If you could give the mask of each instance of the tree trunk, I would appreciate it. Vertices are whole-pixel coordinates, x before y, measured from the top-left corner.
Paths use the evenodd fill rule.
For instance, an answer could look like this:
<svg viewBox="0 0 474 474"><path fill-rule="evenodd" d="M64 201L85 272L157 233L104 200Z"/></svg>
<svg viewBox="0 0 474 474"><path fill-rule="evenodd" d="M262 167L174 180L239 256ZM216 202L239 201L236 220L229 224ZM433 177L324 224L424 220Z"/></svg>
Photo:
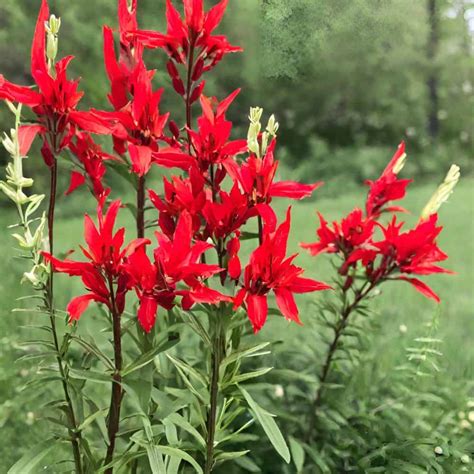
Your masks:
<svg viewBox="0 0 474 474"><path fill-rule="evenodd" d="M436 62L438 54L439 40L439 6L437 0L427 0L427 8L429 28L427 50L428 67L429 72L427 80L428 94L429 99L427 129L429 137L432 143L435 143L439 134L439 121L438 117L439 101L439 96L438 92L439 86L437 65Z"/></svg>

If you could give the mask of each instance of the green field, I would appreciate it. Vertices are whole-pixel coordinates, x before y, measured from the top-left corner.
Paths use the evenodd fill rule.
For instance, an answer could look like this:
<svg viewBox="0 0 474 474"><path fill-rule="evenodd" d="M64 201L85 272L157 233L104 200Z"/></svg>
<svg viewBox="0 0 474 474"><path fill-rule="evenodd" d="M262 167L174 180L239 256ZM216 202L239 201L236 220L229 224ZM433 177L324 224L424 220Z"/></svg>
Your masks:
<svg viewBox="0 0 474 474"><path fill-rule="evenodd" d="M410 340L418 335L439 309L440 325L437 337L443 338L442 376L438 378L444 383L469 384L474 380L474 243L474 180L466 179L459 184L449 203L441 209L440 218L445 228L440 240L441 247L450 257L445 266L455 271L455 276L443 275L430 278L429 282L440 295L442 302L439 306L423 297L407 284L392 283L385 286L384 293L375 303L381 328L370 349L382 367L389 371L403 362L406 357L405 350ZM32 366L15 362L23 353L19 343L27 337L27 332L19 327L35 320L35 316L11 312L18 304L15 299L28 293L28 287L18 285L23 262L15 259L11 248L12 240L6 228L16 216L5 207L1 210L0 225L4 230L0 235L0 428L3 437L0 446L0 473L6 472L11 464L20 457L26 448L46 436L47 424L40 419L39 404L30 392L22 393L21 388L36 369ZM339 218L356 204L363 205L364 190L357 193L338 197L317 199L294 204L291 251L295 251L299 241L313 241L316 224L315 210L320 210L328 219ZM67 217L71 210L66 199L61 199L58 215L58 247L62 251L75 247L82 239L82 219L78 212L75 217ZM273 317L259 336L263 339L276 338L289 340L306 334L304 327L290 326L280 318ZM406 219L413 223L435 186L427 185L415 187L414 185L404 205L414 213ZM312 258L301 254L297 261L313 276L328 282L331 278L327 257ZM63 278L58 278L60 305L65 303L80 288ZM303 322L308 322L314 315L314 307L308 304L314 296L299 299ZM276 205L281 216L285 208L282 201ZM92 200L83 193L83 201L92 204ZM79 194L73 208L77 209L81 198ZM400 331L400 324L408 327L406 332ZM43 395L42 387L33 395ZM87 325L87 313L81 323ZM129 217L125 210L121 218Z"/></svg>

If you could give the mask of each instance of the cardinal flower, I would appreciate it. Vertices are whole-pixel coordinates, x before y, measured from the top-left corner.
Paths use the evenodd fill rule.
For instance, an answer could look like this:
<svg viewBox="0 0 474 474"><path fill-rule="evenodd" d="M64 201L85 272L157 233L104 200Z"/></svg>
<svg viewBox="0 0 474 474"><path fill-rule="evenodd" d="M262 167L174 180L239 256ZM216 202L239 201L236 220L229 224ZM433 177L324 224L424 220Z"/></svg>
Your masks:
<svg viewBox="0 0 474 474"><path fill-rule="evenodd" d="M406 187L413 181L408 179L398 179L397 176L403 167L406 159L405 148L405 144L403 141L399 146L396 152L380 177L375 181L366 180L366 184L370 187L366 203L366 210L367 216L371 216L378 217L381 212L387 212L406 211L402 208L397 206L392 206L384 208L385 204L391 201L403 199L406 193Z"/></svg>
<svg viewBox="0 0 474 474"><path fill-rule="evenodd" d="M135 34L147 48L163 48L173 60L179 63L186 64L189 59L189 51L193 51L192 63L187 66L193 68L193 79L197 80L202 73L211 69L222 59L225 54L242 51L240 47L233 46L227 41L226 37L212 34L220 23L227 7L228 0L223 0L207 12L204 12L203 0L184 0L184 20L170 0L167 0L166 16L167 20L167 34L145 30L138 30Z"/></svg>
<svg viewBox="0 0 474 474"><path fill-rule="evenodd" d="M141 247L128 258L126 269L130 278L129 286L135 289L140 300L138 315L139 322L145 331L149 332L155 324L157 310L159 306L169 310L173 307L177 296L183 296L182 305L184 309L189 309L194 303L205 303L214 304L231 299L205 285L204 280L222 271L217 265L209 265L201 263L201 255L213 246L203 241L192 242L192 219L188 212L183 212L178 222L175 233L172 239L161 233L156 232L158 245L154 252L153 261L146 255L145 249ZM183 289L178 284L183 284L187 287Z"/></svg>
<svg viewBox="0 0 474 474"><path fill-rule="evenodd" d="M265 323L268 315L268 293L273 292L276 298L276 302L281 312L286 319L300 323L298 309L293 294L310 292L331 289L324 283L302 277L304 270L292 263L297 254L286 257L287 244L290 227L290 209L288 209L286 219L277 229L274 233L264 233L263 242L252 254L244 273L243 286L237 294L234 301L234 309L245 303L248 315L255 332L259 331Z"/></svg>
<svg viewBox="0 0 474 474"><path fill-rule="evenodd" d="M137 4L137 0L132 0L131 4L126 0L118 0L118 7L119 31L119 55L117 61L114 45L114 35L112 29L105 25L103 29L104 43L104 56L106 72L111 83L111 92L108 97L115 110L119 110L129 102L128 95L133 92L132 85L129 79L138 64L142 61L143 49L142 43L129 34L138 28L136 16Z"/></svg>
<svg viewBox="0 0 474 474"><path fill-rule="evenodd" d="M77 128L94 133L105 134L111 133L111 126L106 122L90 112L78 111L77 106L84 93L78 91L78 80L67 80L67 68L73 57L68 56L58 61L53 68L52 51L47 54L46 41L46 25L51 28L48 5L46 0L42 0L33 40L31 54L31 74L38 88L38 92L32 88L16 85L6 80L0 81L0 98L24 104L32 108L38 118L41 128L34 128L44 137L44 145L42 151L43 157L48 165L52 165L52 156L58 153L68 145ZM55 31L48 34L54 36Z"/></svg>
<svg viewBox="0 0 474 474"><path fill-rule="evenodd" d="M437 214L433 214L426 220L420 221L415 228L406 232L401 232L404 223L397 223L395 216L386 227L382 227L384 240L374 244L382 258L381 270L387 274L395 273L395 279L406 281L410 283L419 291L426 296L440 302L439 297L424 283L418 279L407 276L412 274L423 275L438 273L452 273L436 264L447 259L447 255L438 247L436 240L443 227L437 225Z"/></svg>
<svg viewBox="0 0 474 474"><path fill-rule="evenodd" d="M72 299L67 307L70 320L78 320L92 300L104 304L112 310L112 304L116 305L115 309L122 313L125 305L125 296L128 289L126 283L126 275L123 270L124 260L150 241L143 239L135 239L123 249L125 228L113 232L118 211L121 205L120 201L114 201L104 215L103 208L106 196L99 202L97 210L98 227L87 214L84 223L86 248L81 247L82 252L88 261L84 262L67 259L63 260L58 259L48 253L43 253L46 260L51 262L54 272L65 273L71 276L80 276L87 291L86 294ZM117 288L114 302L112 296L112 292L115 284Z"/></svg>
<svg viewBox="0 0 474 474"><path fill-rule="evenodd" d="M158 223L163 233L171 238L175 231L178 218L185 210L191 215L193 223L193 234L199 230L201 226L201 213L208 200L208 193L204 188L205 180L199 171L193 166L189 171L189 177L185 178L178 176L173 176L170 182L165 176L164 181L164 196L160 197L153 190L149 190L149 196L152 203L159 212L159 218Z"/></svg>
<svg viewBox="0 0 474 474"><path fill-rule="evenodd" d="M243 163L240 166L234 159L226 159L224 165L229 174L242 188L248 195L251 203L255 204L271 202L272 197L286 197L292 199L302 199L310 196L315 189L322 185L322 181L312 184L303 184L291 181L286 181L274 182L275 175L279 164L274 158L274 152L276 144L276 139L273 139L264 157L260 158L253 154Z"/></svg>
<svg viewBox="0 0 474 474"><path fill-rule="evenodd" d="M239 88L219 103L216 98L208 98L202 95L200 100L202 109L202 116L198 118L198 132L193 130L189 130L191 142L197 164L202 172L208 172L210 165L219 165L239 154L244 153L247 149L247 140L239 140L229 141L232 128L232 122L226 120L225 114L233 101L240 91ZM220 179L224 177L223 173Z"/></svg>
<svg viewBox="0 0 474 474"><path fill-rule="evenodd" d="M83 172L75 171L71 172L71 178L70 185L66 193L68 195L85 183L88 178L95 197L100 200L107 191L104 187L103 182L104 176L106 172L106 167L104 162L108 160L117 160L114 156L104 152L100 146L95 143L90 135L82 132L78 132L75 139L70 143L69 147L71 151L79 161L80 165L83 169Z"/></svg>
<svg viewBox="0 0 474 474"><path fill-rule="evenodd" d="M342 219L341 223L333 222L332 227L329 227L327 222L319 212L318 214L320 221L320 228L316 231L320 241L311 244L305 243L300 244L302 248L308 249L313 256L323 253L336 253L340 252L346 257L352 253L354 249L369 242L373 234L375 224L374 219L364 218L362 210L355 208L346 218Z"/></svg>

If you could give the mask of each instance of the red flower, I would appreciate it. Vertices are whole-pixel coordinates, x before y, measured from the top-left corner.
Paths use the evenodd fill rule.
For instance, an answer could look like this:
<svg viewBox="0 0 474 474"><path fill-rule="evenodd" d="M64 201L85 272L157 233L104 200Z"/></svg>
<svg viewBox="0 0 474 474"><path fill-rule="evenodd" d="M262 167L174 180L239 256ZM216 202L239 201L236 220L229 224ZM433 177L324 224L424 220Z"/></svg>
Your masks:
<svg viewBox="0 0 474 474"><path fill-rule="evenodd" d="M320 241L310 244L304 243L300 244L302 248L308 249L313 256L323 253L335 253L340 252L347 257L356 248L370 241L373 234L375 224L373 220L364 217L361 209L354 209L346 218L342 219L341 223L333 222L332 230L328 225L323 216L319 213L318 214L320 221L320 228L316 231Z"/></svg>
<svg viewBox="0 0 474 474"><path fill-rule="evenodd" d="M211 35L221 21L229 0L223 0L205 14L203 7L203 0L184 0L185 15L184 20L172 4L171 0L167 0L167 34L153 31L141 30L135 32L137 38L141 40L147 48L163 48L174 61L184 64L188 61L188 54L191 49L197 48L198 52L194 55L196 61L189 66L193 67L193 80L197 80L202 73L211 69L222 59L225 54L242 51L241 48L230 45L225 36Z"/></svg>
<svg viewBox="0 0 474 474"><path fill-rule="evenodd" d="M437 220L437 214L433 214L428 220L420 221L415 228L406 232L401 232L404 223L397 223L395 215L387 226L379 225L383 231L384 239L380 241L371 243L370 247L356 249L347 260L346 264L353 264L357 261L361 261L371 282L378 283L387 279L401 280L409 282L419 291L426 296L440 302L439 297L424 283L418 279L407 276L412 274L425 275L436 273L452 273L449 271L435 264L446 259L447 255L441 251L436 242L436 238L442 230L442 226L436 226Z"/></svg>
<svg viewBox="0 0 474 474"><path fill-rule="evenodd" d="M258 214L254 209L249 208L246 195L239 190L238 186L234 185L230 193L223 191L219 191L219 201L214 202L210 200L206 202L202 214L204 218L206 227L206 237L213 237L217 242L217 239L224 239L233 233L246 223L249 218Z"/></svg>
<svg viewBox="0 0 474 474"><path fill-rule="evenodd" d="M115 95L117 91L112 86L112 93L108 96L113 106L121 105L115 112L96 112L105 119L117 121L126 131L126 135L121 134L122 129L118 129L119 133L114 135L114 148L120 155L126 151L126 142L149 147L153 152L158 150L157 140L163 139L163 131L170 113L160 115L159 106L163 89L152 91L152 81L155 71L147 71L144 64L141 60L127 78L127 83L132 93L127 94L123 97Z"/></svg>
<svg viewBox="0 0 474 474"><path fill-rule="evenodd" d="M232 122L226 120L225 114L231 104L240 91L239 88L219 103L216 98L208 98L202 95L200 100L203 113L198 119L198 132L189 130L192 147L195 153L195 159L200 170L204 172L208 171L210 165L222 164L227 160L247 150L247 144L246 140L241 140L229 141L232 128ZM223 179L224 175L222 172L220 177L215 177L217 182Z"/></svg>
<svg viewBox="0 0 474 474"><path fill-rule="evenodd" d="M384 208L382 207L390 201L403 199L406 193L406 188L413 180L405 179L398 179L397 175L403 165L404 161L406 157L405 152L405 143L402 142L381 176L375 181L366 180L366 184L370 186L366 204L366 212L368 216L378 217L383 212L394 212L399 211L406 212L402 207L395 206Z"/></svg>
<svg viewBox="0 0 474 474"><path fill-rule="evenodd" d="M75 139L70 143L69 147L71 151L76 157L83 168L84 172L73 171L71 175L71 182L66 194L70 194L78 187L84 184L88 177L94 194L97 199L101 198L107 190L103 186L103 179L106 172L106 167L104 163L107 160L116 160L115 157L104 152L100 146L95 143L89 134L78 132Z"/></svg>
<svg viewBox="0 0 474 474"><path fill-rule="evenodd" d="M270 203L272 197L286 197L292 199L302 199L311 196L313 191L323 184L321 181L313 184L302 184L297 182L289 181L273 182L279 163L274 160L274 151L276 144L276 139L274 139L268 148L264 157L260 158L252 154L246 161L239 166L233 159L226 159L224 166L234 181L238 182L244 191L248 194L250 202L254 204L265 203Z"/></svg>
<svg viewBox="0 0 474 474"><path fill-rule="evenodd" d="M167 310L173 308L175 296L183 296L182 305L184 309L188 309L195 303L208 303L212 304L230 300L229 298L203 284L203 280L222 271L217 265L209 265L200 263L201 254L213 246L200 240L192 245L192 217L184 211L179 219L173 240L163 234L156 232L158 245L154 252L154 261L150 260L143 247L134 252L128 259L126 269L130 277L129 286L135 289L140 300L138 315L139 321L145 331L149 332L155 324L156 314L159 305ZM190 289L180 289L176 286L180 283L185 283Z"/></svg>
<svg viewBox="0 0 474 474"><path fill-rule="evenodd" d="M163 233L171 238L175 231L177 221L180 215L185 211L189 212L192 218L193 224L193 235L198 232L201 226L201 213L207 201L208 197L204 187L205 182L200 172L193 166L189 171L189 178L173 176L170 182L165 176L164 181L164 195L162 199L153 191L149 189L149 196L152 203L159 212L159 218L158 222Z"/></svg>
<svg viewBox="0 0 474 474"><path fill-rule="evenodd" d="M109 207L104 216L103 211L104 197L98 204L97 212L98 218L98 228L89 216L85 215L85 240L88 248L81 247L83 253L88 260L86 263L67 259L63 260L58 259L48 253L43 253L46 260L51 262L55 272L65 273L71 276L81 276L84 285L89 293L72 299L67 308L70 320L78 320L91 301L102 303L112 309L112 300L111 295L112 285L117 285L116 300L116 308L119 312L123 312L125 301L125 295L127 291L126 276L123 271L123 266L126 257L132 254L150 241L143 239L135 239L122 250L125 231L123 227L114 233L114 226L118 211L121 205L120 201L114 201Z"/></svg>
<svg viewBox="0 0 474 474"><path fill-rule="evenodd" d="M103 27L104 43L104 59L107 74L111 83L111 92L108 97L115 110L119 110L128 103L128 95L133 91L129 79L138 64L142 61L143 49L142 43L129 34L138 28L136 16L137 0L132 0L130 7L128 0L118 0L118 7L119 31L119 60L116 59L114 43L114 37L112 29L106 26Z"/></svg>
<svg viewBox="0 0 474 474"><path fill-rule="evenodd" d="M77 106L84 93L77 91L79 80L69 81L66 74L68 66L73 57L67 56L56 63L54 76L49 70L46 59L45 42L45 24L49 18L49 11L47 1L42 0L33 40L31 55L31 73L39 89L39 93L28 87L19 86L2 79L0 83L0 98L6 99L24 104L32 108L39 120L42 127L38 132L49 137L49 142L45 140L42 154L47 164L51 165L52 156L67 147L77 127L93 133L106 134L111 133L111 128L109 124L90 112L77 111Z"/></svg>
<svg viewBox="0 0 474 474"><path fill-rule="evenodd" d="M286 253L288 237L290 226L290 209L288 209L286 220L280 225L274 233L265 233L262 244L252 253L249 263L245 269L243 287L238 293L234 301L234 308L240 307L245 301L249 318L254 328L254 332L258 332L264 325L268 314L268 307L267 298L270 291L274 292L278 307L286 319L300 323L298 311L294 298L293 293L303 293L330 289L329 285L310 279L301 277L304 270L292 263L297 254L287 258Z"/></svg>

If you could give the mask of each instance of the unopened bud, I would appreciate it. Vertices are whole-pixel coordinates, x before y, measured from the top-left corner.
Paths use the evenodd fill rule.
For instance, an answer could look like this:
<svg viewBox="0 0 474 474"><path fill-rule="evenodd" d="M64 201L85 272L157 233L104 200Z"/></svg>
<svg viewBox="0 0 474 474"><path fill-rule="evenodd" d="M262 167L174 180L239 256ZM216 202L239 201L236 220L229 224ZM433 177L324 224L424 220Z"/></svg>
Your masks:
<svg viewBox="0 0 474 474"><path fill-rule="evenodd" d="M259 123L261 119L263 113L263 109L259 107L254 107L250 108L250 113L249 118L251 123Z"/></svg>
<svg viewBox="0 0 474 474"><path fill-rule="evenodd" d="M46 55L48 59L49 66L51 67L57 55L58 49L58 35L61 24L61 20L54 15L50 15L49 21L45 22L45 28L47 33L46 46Z"/></svg>
<svg viewBox="0 0 474 474"><path fill-rule="evenodd" d="M396 162L394 166L392 172L396 175L402 170L406 162L407 157L407 153L403 153Z"/></svg>
<svg viewBox="0 0 474 474"><path fill-rule="evenodd" d="M421 220L426 220L432 215L436 213L443 203L447 201L454 189L460 178L460 168L456 165L453 164L448 172L444 181L438 188L430 199L425 207L422 212L421 216Z"/></svg>
<svg viewBox="0 0 474 474"><path fill-rule="evenodd" d="M279 128L279 124L280 123L276 122L275 116L272 114L269 119L266 129L271 136L275 137Z"/></svg>

